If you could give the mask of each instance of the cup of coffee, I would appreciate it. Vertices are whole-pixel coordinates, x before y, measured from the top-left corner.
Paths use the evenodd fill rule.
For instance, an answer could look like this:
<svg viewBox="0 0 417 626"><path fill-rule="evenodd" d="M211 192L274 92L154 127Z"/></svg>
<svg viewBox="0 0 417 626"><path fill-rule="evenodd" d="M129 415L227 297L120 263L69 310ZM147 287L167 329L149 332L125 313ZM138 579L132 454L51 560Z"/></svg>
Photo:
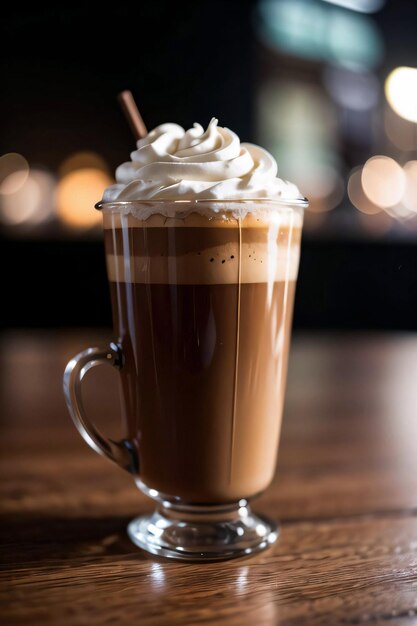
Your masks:
<svg viewBox="0 0 417 626"><path fill-rule="evenodd" d="M284 398L293 305L305 199L187 199L123 200L115 199L97 205L103 216L106 258L114 322L114 342L103 348L92 347L70 360L63 378L68 409L81 435L91 447L129 471L140 490L158 503L154 513L134 519L127 528L133 543L154 554L187 560L216 560L251 554L275 542L278 532L276 523L252 512L248 503L270 485L275 469ZM98 431L85 415L81 398L81 379L90 368L103 364L115 366L120 374L124 439L114 442Z"/></svg>

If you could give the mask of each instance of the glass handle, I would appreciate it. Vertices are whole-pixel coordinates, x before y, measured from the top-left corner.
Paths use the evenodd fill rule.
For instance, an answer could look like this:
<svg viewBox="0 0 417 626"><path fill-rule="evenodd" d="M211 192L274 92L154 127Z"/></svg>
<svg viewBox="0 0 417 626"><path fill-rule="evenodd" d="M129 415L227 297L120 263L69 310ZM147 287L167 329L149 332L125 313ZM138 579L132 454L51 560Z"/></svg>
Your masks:
<svg viewBox="0 0 417 626"><path fill-rule="evenodd" d="M65 399L69 412L76 427L89 446L98 453L110 459L132 474L138 475L139 469L138 457L136 447L133 442L126 439L119 441L112 440L102 435L86 416L82 400L81 383L86 373L95 366L106 364L121 370L123 363L123 354L121 348L112 342L108 348L101 349L96 347L87 349L71 359L65 369L63 382Z"/></svg>

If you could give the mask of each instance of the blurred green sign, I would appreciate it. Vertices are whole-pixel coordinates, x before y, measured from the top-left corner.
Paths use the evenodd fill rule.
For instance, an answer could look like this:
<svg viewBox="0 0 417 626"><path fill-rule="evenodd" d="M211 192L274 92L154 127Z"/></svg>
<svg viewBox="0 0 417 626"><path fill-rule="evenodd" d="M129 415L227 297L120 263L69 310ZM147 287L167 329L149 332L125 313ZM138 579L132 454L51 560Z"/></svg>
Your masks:
<svg viewBox="0 0 417 626"><path fill-rule="evenodd" d="M260 0L258 7L258 24L260 35L270 45L289 54L303 58L321 60L353 68L374 68L381 60L383 53L383 42L378 28L370 17L316 0Z"/></svg>

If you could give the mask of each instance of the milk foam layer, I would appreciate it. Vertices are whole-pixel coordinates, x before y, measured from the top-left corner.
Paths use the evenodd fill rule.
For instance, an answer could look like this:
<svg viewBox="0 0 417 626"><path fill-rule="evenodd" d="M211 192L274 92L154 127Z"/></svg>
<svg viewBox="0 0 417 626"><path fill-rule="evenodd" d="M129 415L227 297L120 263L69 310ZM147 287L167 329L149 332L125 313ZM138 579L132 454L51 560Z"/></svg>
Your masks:
<svg viewBox="0 0 417 626"><path fill-rule="evenodd" d="M264 214L262 219L251 213L241 220L232 219L209 219L194 212L184 218L166 218L161 215L153 215L146 220L139 220L132 215L108 212L103 213L106 244L106 255L109 280L114 282L172 284L224 284L249 283L271 283L279 281L295 281L298 271L302 221L302 211L292 210ZM178 247L179 231L187 231L195 228L187 239L190 243L188 252L181 252ZM159 242L153 249L151 243L156 237ZM167 246L167 237L171 238L171 250ZM170 229L173 235L166 235Z"/></svg>
<svg viewBox="0 0 417 626"><path fill-rule="evenodd" d="M264 244L241 244L241 258L239 262L239 248L237 244L230 244L226 246L217 246L203 250L200 254L163 257L131 256L127 262L124 256L109 254L106 257L109 281L121 283L152 284L186 284L199 285L269 283L295 281L297 276L299 261L299 246L269 248Z"/></svg>
<svg viewBox="0 0 417 626"><path fill-rule="evenodd" d="M218 211L213 211L208 205L214 203L201 203L201 207L193 203L191 207L178 213L174 203L166 202L162 208L158 202L158 210L144 216L140 206L137 212L134 204L128 205L125 209L118 206L113 212L112 208L103 211L103 230L118 228L185 228L194 227L235 229L240 225L242 229L259 228L285 228L301 230L303 222L303 211L299 209L271 209L264 203L234 203L238 212L237 217L225 207L225 203L218 203ZM241 215L239 208L246 204L245 212Z"/></svg>
<svg viewBox="0 0 417 626"><path fill-rule="evenodd" d="M109 280L117 282L171 284L224 284L249 283L272 283L278 281L295 281L298 270L303 211L291 210L265 213L262 219L252 212L240 220L229 218L209 219L195 212L183 218L167 218L156 213L145 220L138 219L130 213L103 212L103 220L106 240L106 255ZM195 229L186 240L190 242L189 251L180 251L178 247L179 231L187 231ZM167 246L167 236L172 240L171 250ZM151 241L155 241L155 237L159 242L152 250ZM171 229L172 235L167 234Z"/></svg>
<svg viewBox="0 0 417 626"><path fill-rule="evenodd" d="M103 198L104 202L120 201L161 200L232 200L260 198L292 202L302 200L302 196L296 186L277 177L278 168L275 159L266 151L258 146L247 143L242 143L234 132L226 128L219 127L217 119L213 118L206 131L198 123L186 132L180 125L168 123L157 127L144 138L137 142L137 150L131 153L131 160L118 167L116 171L116 184L106 189ZM171 205L171 211L180 211L181 207ZM159 208L155 207L148 213L157 212ZM210 209L216 212L216 205L211 205ZM233 211L237 207L229 207Z"/></svg>

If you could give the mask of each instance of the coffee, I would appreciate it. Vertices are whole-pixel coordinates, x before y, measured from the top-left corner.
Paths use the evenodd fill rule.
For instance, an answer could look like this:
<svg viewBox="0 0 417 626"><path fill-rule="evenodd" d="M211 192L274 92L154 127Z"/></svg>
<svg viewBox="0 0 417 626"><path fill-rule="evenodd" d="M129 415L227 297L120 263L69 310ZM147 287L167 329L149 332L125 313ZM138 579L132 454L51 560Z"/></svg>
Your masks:
<svg viewBox="0 0 417 626"><path fill-rule="evenodd" d="M117 167L114 184L107 188L96 208L102 210L116 341L105 348L91 347L72 358L64 372L64 392L72 419L88 445L134 475L138 487L158 503L154 513L140 516L129 522L128 533L133 543L153 554L184 560L213 560L246 556L265 548L278 539L277 523L251 512L247 500L268 487L274 471L283 405L293 303L298 264L303 210L308 204L295 185L278 177L278 167L274 157L261 147L240 141L238 136L212 118L206 130L198 123L187 130L174 123L162 124L138 140L129 160ZM82 405L81 383L86 371L103 364L115 366L121 373L124 436L119 442L107 437L91 423Z"/></svg>
<svg viewBox="0 0 417 626"><path fill-rule="evenodd" d="M121 370L123 409L128 439L136 443L140 462L140 481L148 488L189 504L218 504L232 502L255 495L267 487L274 473L284 395L292 312L298 261L301 224L297 212L248 214L244 219L212 219L193 213L181 219L153 215L146 220L110 213L104 216L106 253L115 327L124 355L124 364Z"/></svg>

